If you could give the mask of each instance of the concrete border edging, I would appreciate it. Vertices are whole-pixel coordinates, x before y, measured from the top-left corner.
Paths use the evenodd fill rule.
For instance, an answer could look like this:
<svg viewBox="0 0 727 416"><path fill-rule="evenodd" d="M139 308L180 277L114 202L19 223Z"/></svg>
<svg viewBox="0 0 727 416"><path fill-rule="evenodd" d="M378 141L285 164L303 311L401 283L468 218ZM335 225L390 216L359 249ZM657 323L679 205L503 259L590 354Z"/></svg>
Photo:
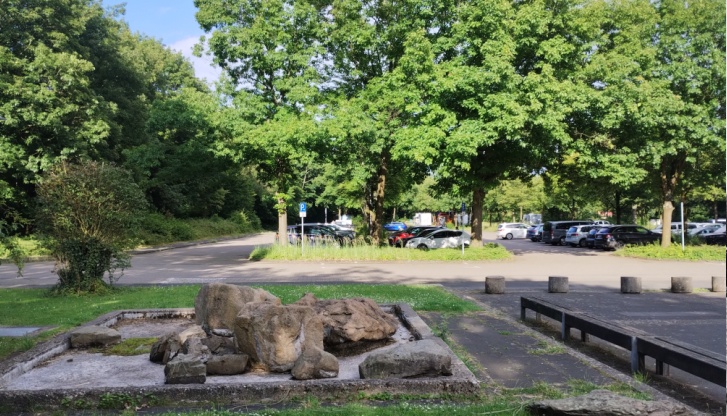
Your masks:
<svg viewBox="0 0 727 416"><path fill-rule="evenodd" d="M328 379L303 381L293 380L285 381L167 385L35 390L0 390L0 413L8 411L17 412L47 410L70 410L62 407L71 397L73 402L82 402L88 405L99 404L102 395L109 394L127 395L132 397L151 398L159 405L173 403L178 406L198 406L208 403L233 404L259 404L289 401L294 398L312 395L322 399L343 399L361 393L373 395L378 393L418 395L427 394L476 395L479 391L479 382L462 361L454 354L446 343L434 335L430 328L409 305L403 304L379 305L393 312L416 339L433 339L449 352L452 360L452 376L409 379L384 379L380 380L354 379ZM46 360L66 352L70 347L70 330L9 360L0 363L0 384L4 384L29 371ZM121 320L128 319L194 317L194 308L178 309L124 310L108 313L83 325L113 326Z"/></svg>

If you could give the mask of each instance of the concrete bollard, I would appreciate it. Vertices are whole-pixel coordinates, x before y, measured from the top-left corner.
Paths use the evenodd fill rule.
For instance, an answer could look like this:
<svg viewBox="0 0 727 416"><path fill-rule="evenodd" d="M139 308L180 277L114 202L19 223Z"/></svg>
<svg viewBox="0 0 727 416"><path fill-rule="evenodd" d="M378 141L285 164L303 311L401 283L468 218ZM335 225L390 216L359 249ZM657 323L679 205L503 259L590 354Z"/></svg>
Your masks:
<svg viewBox="0 0 727 416"><path fill-rule="evenodd" d="M679 277L671 277L671 293L692 293L693 289L692 284L692 278L687 276L683 276Z"/></svg>
<svg viewBox="0 0 727 416"><path fill-rule="evenodd" d="M642 280L640 277L628 276L621 276L621 293L626 294L638 294L642 293Z"/></svg>
<svg viewBox="0 0 727 416"><path fill-rule="evenodd" d="M726 292L727 290L727 277L723 276L712 276L712 292Z"/></svg>
<svg viewBox="0 0 727 416"><path fill-rule="evenodd" d="M548 293L567 293L569 289L568 277L564 276L549 276L548 285Z"/></svg>
<svg viewBox="0 0 727 416"><path fill-rule="evenodd" d="M485 294L505 294L505 277L501 276L487 276L485 283Z"/></svg>

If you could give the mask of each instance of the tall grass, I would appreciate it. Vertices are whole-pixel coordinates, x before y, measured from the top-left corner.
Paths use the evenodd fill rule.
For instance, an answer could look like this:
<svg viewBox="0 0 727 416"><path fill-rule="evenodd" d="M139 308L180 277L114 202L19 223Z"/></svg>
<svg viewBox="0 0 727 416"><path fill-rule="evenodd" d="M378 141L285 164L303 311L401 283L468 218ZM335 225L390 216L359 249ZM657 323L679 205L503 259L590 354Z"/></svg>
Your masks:
<svg viewBox="0 0 727 416"><path fill-rule="evenodd" d="M725 246L713 245L687 245L683 251L680 244L673 244L666 248L662 247L658 244L651 244L649 245L627 246L615 252L615 255L626 257L633 257L649 259L670 260L697 261L725 261Z"/></svg>
<svg viewBox="0 0 727 416"><path fill-rule="evenodd" d="M465 248L464 255L461 249L441 249L425 251L406 248L380 247L358 244L351 246L306 246L302 248L298 246L285 246L275 245L256 248L251 254L250 259L255 260L317 261L457 261L500 260L509 259L512 255L503 247L496 244L489 244L482 247L475 247Z"/></svg>

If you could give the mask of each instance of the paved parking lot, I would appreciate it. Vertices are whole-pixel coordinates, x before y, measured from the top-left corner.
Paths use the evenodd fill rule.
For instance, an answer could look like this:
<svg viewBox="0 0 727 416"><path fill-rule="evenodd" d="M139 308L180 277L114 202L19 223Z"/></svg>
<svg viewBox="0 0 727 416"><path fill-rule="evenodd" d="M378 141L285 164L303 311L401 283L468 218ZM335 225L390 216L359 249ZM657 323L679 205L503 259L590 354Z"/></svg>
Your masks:
<svg viewBox="0 0 727 416"><path fill-rule="evenodd" d="M621 276L633 275L642 277L644 290L658 290L670 287L670 276L693 276L695 288L711 288L711 276L725 276L725 262L692 262L643 260L618 257L611 252L548 245L527 240L497 240L516 255L509 261L487 262L298 262L293 265L289 262L251 262L246 259L255 246L272 243L274 233L262 233L250 237L211 244L197 245L133 256L132 268L125 270L118 284L178 284L220 281L234 283L394 283L408 284L427 283L438 284L483 283L487 275L503 275L511 282L536 285L546 282L549 275L568 276L572 287L583 287L619 289ZM27 263L23 278L17 278L15 266L8 264L0 265L0 287L40 287L53 285L57 281L52 262ZM495 233L487 233L484 241L495 241Z"/></svg>

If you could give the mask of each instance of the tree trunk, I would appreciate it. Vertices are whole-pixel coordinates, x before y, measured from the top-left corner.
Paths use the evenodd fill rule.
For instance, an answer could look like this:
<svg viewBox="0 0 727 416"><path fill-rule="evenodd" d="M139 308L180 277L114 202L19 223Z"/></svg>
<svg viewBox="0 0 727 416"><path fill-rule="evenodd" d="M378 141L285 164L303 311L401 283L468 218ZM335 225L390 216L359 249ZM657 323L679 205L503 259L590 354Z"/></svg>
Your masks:
<svg viewBox="0 0 727 416"><path fill-rule="evenodd" d="M484 189L480 187L473 190L472 211L470 222L471 223L472 241L472 246L482 246L482 233L483 227L482 223L484 198Z"/></svg>
<svg viewBox="0 0 727 416"><path fill-rule="evenodd" d="M372 241L375 246L378 246L382 244L382 238L384 231L383 226L385 193L386 187L386 181L388 173L388 164L390 156L388 150L383 150L381 157L381 163L378 170L376 178L376 186L373 197L374 206L371 219L372 221L371 233Z"/></svg>
<svg viewBox="0 0 727 416"><path fill-rule="evenodd" d="M662 230L661 247L669 247L671 244L671 226L672 220L671 220L674 209L674 207L671 201L665 201L663 205Z"/></svg>
<svg viewBox="0 0 727 416"><path fill-rule="evenodd" d="M278 244L283 245L288 244L287 231L287 209L284 208L288 206L287 205L285 198L279 195L278 200ZM301 236L301 240L304 238Z"/></svg>

